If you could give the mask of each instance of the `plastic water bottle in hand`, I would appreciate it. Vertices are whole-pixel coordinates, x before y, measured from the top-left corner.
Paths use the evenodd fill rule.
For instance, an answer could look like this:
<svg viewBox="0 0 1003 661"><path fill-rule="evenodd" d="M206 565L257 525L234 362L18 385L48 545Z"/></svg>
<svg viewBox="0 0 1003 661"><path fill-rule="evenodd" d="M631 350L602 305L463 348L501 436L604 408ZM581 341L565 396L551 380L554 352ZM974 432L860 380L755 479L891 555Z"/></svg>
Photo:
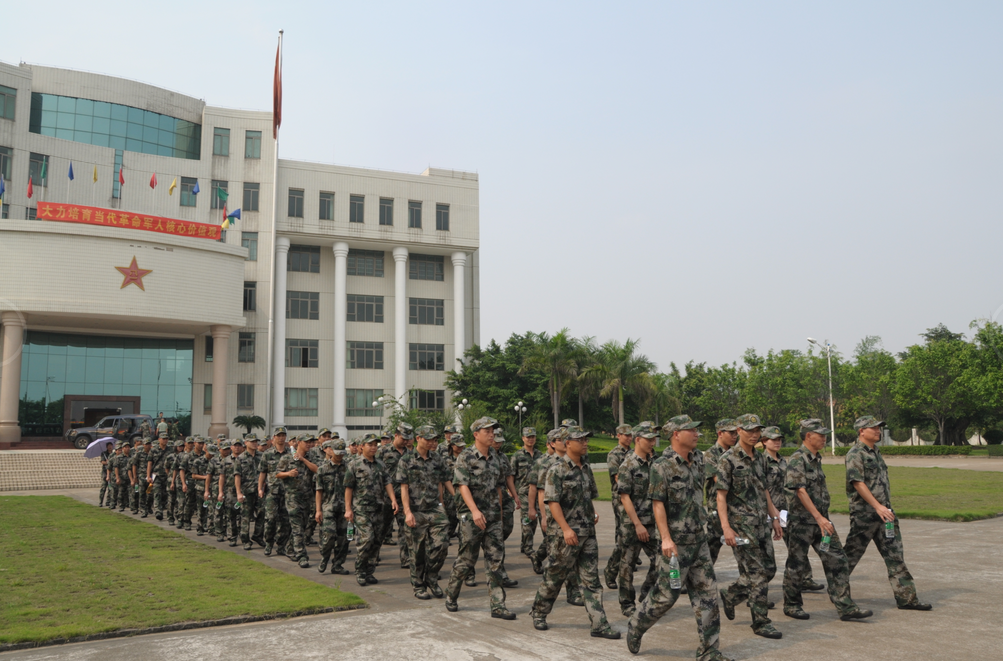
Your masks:
<svg viewBox="0 0 1003 661"><path fill-rule="evenodd" d="M677 554L673 554L669 562L669 585L672 590L680 590L682 586L680 567Z"/></svg>
<svg viewBox="0 0 1003 661"><path fill-rule="evenodd" d="M895 539L895 533L894 518L893 520L885 522L885 537L888 539Z"/></svg>
<svg viewBox="0 0 1003 661"><path fill-rule="evenodd" d="M347 541L353 541L355 536L355 527L353 522L349 522L347 529L346 535Z"/></svg>
<svg viewBox="0 0 1003 661"><path fill-rule="evenodd" d="M831 540L831 536L829 534L825 534L822 538L821 543L819 548L819 552L827 552L829 549Z"/></svg>
<svg viewBox="0 0 1003 661"><path fill-rule="evenodd" d="M750 544L750 540L747 538L739 536L736 536L735 541L736 539L736 546L742 546ZM724 535L721 535L721 541L722 545L726 545L726 539Z"/></svg>

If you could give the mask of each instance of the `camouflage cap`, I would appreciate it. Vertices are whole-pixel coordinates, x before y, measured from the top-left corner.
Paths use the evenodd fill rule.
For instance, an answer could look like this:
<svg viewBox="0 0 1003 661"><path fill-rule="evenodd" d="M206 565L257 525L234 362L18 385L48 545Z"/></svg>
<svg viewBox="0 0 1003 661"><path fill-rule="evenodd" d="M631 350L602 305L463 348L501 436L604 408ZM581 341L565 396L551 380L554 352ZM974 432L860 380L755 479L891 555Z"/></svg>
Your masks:
<svg viewBox="0 0 1003 661"><path fill-rule="evenodd" d="M197 435L193 437L193 442L197 444L202 444L206 442L206 439L199 435Z"/></svg>
<svg viewBox="0 0 1003 661"><path fill-rule="evenodd" d="M490 417L485 416L478 419L473 422L470 427L472 432L476 432L482 429L489 428L496 428L501 426L498 421Z"/></svg>
<svg viewBox="0 0 1003 661"><path fill-rule="evenodd" d="M426 440L434 440L439 438L440 434L434 426L430 425L421 425L416 432L417 436Z"/></svg>
<svg viewBox="0 0 1003 661"><path fill-rule="evenodd" d="M346 444L344 439L336 438L338 439L333 438L325 441L325 446L330 442L330 446L333 450L335 455L343 455L347 454Z"/></svg>
<svg viewBox="0 0 1003 661"><path fill-rule="evenodd" d="M631 432L633 436L648 439L654 439L658 437L659 433L659 428L651 421L645 421L632 428Z"/></svg>
<svg viewBox="0 0 1003 661"><path fill-rule="evenodd" d="M377 437L381 440L389 440L393 438L388 432L384 432Z"/></svg>
<svg viewBox="0 0 1003 661"><path fill-rule="evenodd" d="M573 440L586 438L592 435L592 433L587 431L576 425L572 425L565 428L562 433L563 440Z"/></svg>
<svg viewBox="0 0 1003 661"><path fill-rule="evenodd" d="M561 421L560 427L578 426L578 422L574 419L567 418Z"/></svg>
<svg viewBox="0 0 1003 661"><path fill-rule="evenodd" d="M328 428L322 428L318 431L317 436L318 438L324 435L325 434L330 434L332 433L330 429Z"/></svg>
<svg viewBox="0 0 1003 661"><path fill-rule="evenodd" d="M447 433L461 434L463 433L462 424L454 423L447 426L444 431Z"/></svg>
<svg viewBox="0 0 1003 661"><path fill-rule="evenodd" d="M504 430L500 426L495 429L494 435L493 442L500 444L505 442Z"/></svg>
<svg viewBox="0 0 1003 661"><path fill-rule="evenodd" d="M454 433L450 438L449 443L451 446L462 447L466 447L467 444L462 434L458 433Z"/></svg>
<svg viewBox="0 0 1003 661"><path fill-rule="evenodd" d="M616 435L629 435L633 433L633 428L628 424L621 424L616 427L615 431Z"/></svg>
<svg viewBox="0 0 1003 661"><path fill-rule="evenodd" d="M376 434L372 433L366 433L358 442L363 445L373 442L379 442L380 438Z"/></svg>
<svg viewBox="0 0 1003 661"><path fill-rule="evenodd" d="M562 440L560 437L562 430L561 428L557 428L549 431L546 436L548 443L552 442L556 440Z"/></svg>
<svg viewBox="0 0 1003 661"><path fill-rule="evenodd" d="M764 428L765 426L758 415L752 414L743 414L736 419L736 422L739 427L744 430L749 431L759 428Z"/></svg>
<svg viewBox="0 0 1003 661"><path fill-rule="evenodd" d="M332 433L332 439L339 439L341 438L339 432L335 431L333 432Z"/></svg>
<svg viewBox="0 0 1003 661"><path fill-rule="evenodd" d="M770 426L763 429L762 433L762 437L766 439L783 440L783 435L781 431L778 427L774 426Z"/></svg>
<svg viewBox="0 0 1003 661"><path fill-rule="evenodd" d="M348 445L351 446L358 445L360 440L357 436L356 438L353 438L348 441Z"/></svg>
<svg viewBox="0 0 1003 661"><path fill-rule="evenodd" d="M230 442L231 446L239 445L244 446L245 444L243 439L238 437L239 438L232 439Z"/></svg>
<svg viewBox="0 0 1003 661"><path fill-rule="evenodd" d="M224 439L219 442L219 447L221 451L226 449L230 449L232 443L228 440Z"/></svg>
<svg viewBox="0 0 1003 661"><path fill-rule="evenodd" d="M145 441L143 439L139 437L135 437L132 442L134 446L142 445Z"/></svg>
<svg viewBox="0 0 1003 661"><path fill-rule="evenodd" d="M143 444L145 445L152 444L152 442L153 442L151 438L148 437L143 440Z"/></svg>
<svg viewBox="0 0 1003 661"><path fill-rule="evenodd" d="M208 453L217 453L218 449L215 444L211 442L207 442L205 446L205 452Z"/></svg>
<svg viewBox="0 0 1003 661"><path fill-rule="evenodd" d="M720 419L715 425L715 430L719 432L722 431L737 431L738 427L737 421L734 419Z"/></svg>
<svg viewBox="0 0 1003 661"><path fill-rule="evenodd" d="M227 439L226 434L218 434L216 438L217 441L221 441Z"/></svg>
<svg viewBox="0 0 1003 661"><path fill-rule="evenodd" d="M185 445L185 441L181 439L178 439L173 442L173 447L177 448L178 447L182 447Z"/></svg>
<svg viewBox="0 0 1003 661"><path fill-rule="evenodd" d="M259 437L254 433L249 433L244 436L245 443L246 442L257 442L259 441Z"/></svg>
<svg viewBox="0 0 1003 661"><path fill-rule="evenodd" d="M531 427L527 426L522 429L522 437L529 438L536 438L537 434L535 427Z"/></svg>
<svg viewBox="0 0 1003 661"><path fill-rule="evenodd" d="M800 421L800 425L802 432L810 432L822 435L828 435L833 431L825 427L823 422L819 419L806 419Z"/></svg>
<svg viewBox="0 0 1003 661"><path fill-rule="evenodd" d="M672 418L662 427L662 431L668 433L693 429L697 428L703 423L700 421L694 421L687 415L680 415Z"/></svg>
<svg viewBox="0 0 1003 661"><path fill-rule="evenodd" d="M405 440L411 440L415 438L415 431L413 426L408 423L404 422L400 422L397 426L396 433L401 435Z"/></svg>
<svg viewBox="0 0 1003 661"><path fill-rule="evenodd" d="M272 434L273 436L281 434L287 434L287 429L283 426L279 426L274 428Z"/></svg>
<svg viewBox="0 0 1003 661"><path fill-rule="evenodd" d="M311 433L307 432L302 434L297 438L297 442L301 443L306 442L311 442L317 440L317 437Z"/></svg>
<svg viewBox="0 0 1003 661"><path fill-rule="evenodd" d="M860 417L854 422L854 429L858 431L862 429L885 426L886 423L877 419L873 416L868 415Z"/></svg>
<svg viewBox="0 0 1003 661"><path fill-rule="evenodd" d="M168 432L164 431L158 433L158 438L168 438Z"/></svg>

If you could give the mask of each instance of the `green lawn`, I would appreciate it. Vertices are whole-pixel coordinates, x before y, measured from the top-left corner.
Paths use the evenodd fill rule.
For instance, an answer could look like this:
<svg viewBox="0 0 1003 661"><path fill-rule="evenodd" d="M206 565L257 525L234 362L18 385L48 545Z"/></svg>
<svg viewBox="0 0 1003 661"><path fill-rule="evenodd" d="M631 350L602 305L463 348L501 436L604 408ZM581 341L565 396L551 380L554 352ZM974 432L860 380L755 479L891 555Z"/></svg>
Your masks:
<svg viewBox="0 0 1003 661"><path fill-rule="evenodd" d="M952 469L928 468L889 467L889 475L892 492L892 506L899 517L906 518L969 521L988 518L1003 514L1003 473ZM845 467L837 465L825 465L824 469L830 489L831 504L830 511L838 513L848 513L848 503L845 491ZM600 500L610 500L610 485L607 471L595 472Z"/></svg>
<svg viewBox="0 0 1003 661"><path fill-rule="evenodd" d="M0 643L40 641L128 629L239 616L257 616L363 604L359 597L293 576L233 553L215 549L141 521L60 496L36 497L0 497Z"/></svg>

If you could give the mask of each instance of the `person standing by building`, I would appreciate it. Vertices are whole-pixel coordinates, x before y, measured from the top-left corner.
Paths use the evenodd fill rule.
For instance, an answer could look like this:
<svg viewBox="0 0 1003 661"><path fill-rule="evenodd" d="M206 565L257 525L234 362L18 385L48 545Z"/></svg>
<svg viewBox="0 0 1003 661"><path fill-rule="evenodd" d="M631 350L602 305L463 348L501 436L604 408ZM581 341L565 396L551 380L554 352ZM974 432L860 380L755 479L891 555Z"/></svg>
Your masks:
<svg viewBox="0 0 1003 661"><path fill-rule="evenodd" d="M167 504L167 462L170 452L166 431L158 433L158 446L152 450L148 458L146 474L148 482L153 484L155 518L162 521L164 509Z"/></svg>
<svg viewBox="0 0 1003 661"><path fill-rule="evenodd" d="M788 552L784 580L784 614L795 619L807 620L811 616L803 610L801 589L808 560L808 549L813 548L821 560L826 577L829 597L836 608L841 620L846 621L871 617L873 611L860 609L852 599L850 592L848 562L834 526L828 519L830 497L819 453L826 444L826 435L831 433L819 419L801 420L802 444L790 458L785 481L785 492L789 506L788 525Z"/></svg>
<svg viewBox="0 0 1003 661"><path fill-rule="evenodd" d="M157 434L159 439L161 434L165 434L165 437L169 437L169 426L163 416L163 413L161 412L158 419L157 426Z"/></svg>
<svg viewBox="0 0 1003 661"><path fill-rule="evenodd" d="M132 484L130 502L131 510L133 514L139 514L146 496L145 489L145 483L142 478L144 471L141 471L140 466L145 466L146 460L141 438L136 438L134 445L132 454L129 464L130 483Z"/></svg>
<svg viewBox="0 0 1003 661"><path fill-rule="evenodd" d="M611 501L614 518L615 544L604 571L604 577L607 587L612 590L617 589L617 581L623 550L621 535L621 529L624 512L622 504L615 496ZM607 455L608 476L611 484L611 494L618 493L617 481L619 467L623 460L630 454L633 441L632 428L629 424L621 424L616 429L617 444Z"/></svg>
<svg viewBox="0 0 1003 661"><path fill-rule="evenodd" d="M277 477L283 481L286 509L289 517L292 540L293 554L288 556L290 560L297 562L302 569L310 567L306 546L307 518L310 512L307 500L315 498L314 474L318 467L305 457L316 437L308 432L299 436L295 455L284 455L279 461L277 468Z"/></svg>
<svg viewBox="0 0 1003 661"><path fill-rule="evenodd" d="M620 607L624 616L629 618L636 612L634 581L635 566L642 550L648 555L650 562L649 568L640 592L640 600L644 599L653 586L657 576L658 537L655 525L651 501L648 495L651 463L654 459L653 454L654 445L658 435L658 428L650 422L644 422L633 428L634 450L625 457L619 466L617 480L617 496L621 502L624 514L622 519L620 539L623 549L618 578Z"/></svg>
<svg viewBox="0 0 1003 661"><path fill-rule="evenodd" d="M272 447L263 453L259 469L258 489L259 499L263 499L265 504L265 546L264 555L270 556L276 543L280 554L284 554L289 538L289 521L285 506L285 498L282 481L276 476L279 459L288 453L286 446L287 433L285 427L275 427L272 436Z"/></svg>
<svg viewBox="0 0 1003 661"><path fill-rule="evenodd" d="M108 465L110 460L114 455L114 442L106 442L105 449L100 455L101 465L101 486L99 492L99 507L104 507L106 497L109 487L109 474Z"/></svg>
<svg viewBox="0 0 1003 661"><path fill-rule="evenodd" d="M356 579L359 585L378 584L374 574L383 532L382 518L384 498L390 499L392 512L396 513L399 505L384 464L377 457L380 438L370 432L364 436L361 442L362 455L347 468L345 478L345 519L355 525L356 551Z"/></svg>
<svg viewBox="0 0 1003 661"><path fill-rule="evenodd" d="M933 605L919 601L914 581L904 561L904 551L898 520L891 508L889 479L887 466L877 445L880 441L885 423L872 416L863 416L856 420L854 426L858 433L858 442L846 453L846 492L848 496L851 522L845 546L849 575L853 571L872 540L884 561L898 609L929 611Z"/></svg>
<svg viewBox="0 0 1003 661"><path fill-rule="evenodd" d="M258 477L260 473L260 456L257 451L258 443L257 435L252 432L244 436L245 452L240 456L240 460L235 477L235 483L238 500L241 504L240 517L240 535L244 550L251 550L253 541L264 547L263 530L264 519L262 508L258 496Z"/></svg>
<svg viewBox="0 0 1003 661"><path fill-rule="evenodd" d="M662 434L670 436L671 444L653 463L649 475L649 496L652 500L653 514L660 538L660 553L658 557L658 575L655 585L628 622L627 645L631 653L638 654L643 635L675 604L681 590L672 587L672 574L678 570L680 588L685 587L695 615L700 643L695 655L698 661L731 661L719 651L720 618L717 587L713 564L707 542L707 528L702 501L705 483L704 455L696 450L700 423L685 415L672 417L662 428ZM673 556L678 568L674 569Z"/></svg>
<svg viewBox="0 0 1003 661"><path fill-rule="evenodd" d="M326 457L321 463L315 477L315 520L320 527L320 547L321 561L318 567L319 573L324 573L330 561L332 574L345 575L350 574L343 566L347 556L348 545L347 534L347 522L345 518L345 494L344 481L346 466L344 461L346 452L344 439L327 439L320 446Z"/></svg>

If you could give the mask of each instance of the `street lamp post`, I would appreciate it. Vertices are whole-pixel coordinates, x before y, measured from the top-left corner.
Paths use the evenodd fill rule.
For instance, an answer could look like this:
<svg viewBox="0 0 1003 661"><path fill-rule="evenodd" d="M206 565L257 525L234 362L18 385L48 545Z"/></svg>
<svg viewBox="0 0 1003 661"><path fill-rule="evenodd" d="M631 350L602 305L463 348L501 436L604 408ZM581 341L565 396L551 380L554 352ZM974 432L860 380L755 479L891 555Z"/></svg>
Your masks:
<svg viewBox="0 0 1003 661"><path fill-rule="evenodd" d="M809 337L808 342L817 346L826 353L828 366L829 398L831 433L831 444L833 455L835 455L835 441L834 404L832 380L831 353L833 347L826 339L824 345L813 338Z"/></svg>
<svg viewBox="0 0 1003 661"><path fill-rule="evenodd" d="M527 409L522 401L520 401L514 406L514 411L518 413L519 417L519 427L521 431L522 425L522 418L523 414L527 412Z"/></svg>
<svg viewBox="0 0 1003 661"><path fill-rule="evenodd" d="M388 395L379 396L376 401L372 402L372 407L375 408L380 407L380 428L381 434L384 430L382 424L383 415L385 411L394 406L397 402L396 400Z"/></svg>

